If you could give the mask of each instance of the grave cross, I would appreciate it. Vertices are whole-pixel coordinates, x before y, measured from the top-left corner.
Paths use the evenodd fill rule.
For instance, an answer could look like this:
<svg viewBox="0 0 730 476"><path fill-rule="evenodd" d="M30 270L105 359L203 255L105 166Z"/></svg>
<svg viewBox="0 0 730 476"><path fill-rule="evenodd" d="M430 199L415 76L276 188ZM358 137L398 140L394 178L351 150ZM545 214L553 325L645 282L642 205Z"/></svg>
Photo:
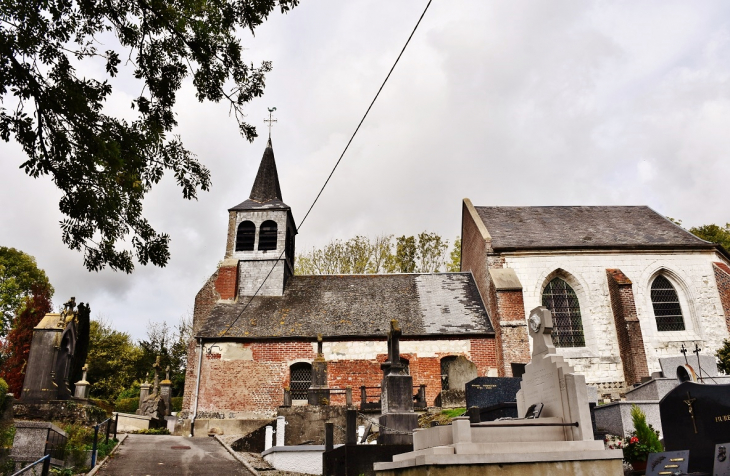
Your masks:
<svg viewBox="0 0 730 476"><path fill-rule="evenodd" d="M391 329L388 335L388 347L389 355L388 360L392 366L396 366L400 365L400 361L399 340L402 332L398 324L397 320L391 320Z"/></svg>
<svg viewBox="0 0 730 476"><path fill-rule="evenodd" d="M273 123L279 122L277 120L272 118L273 111L274 112L278 108L274 107L272 108L268 108L269 113L269 117L268 119L264 119L264 122L268 124L269 132L269 141L271 138L271 130L273 126Z"/></svg>
<svg viewBox="0 0 730 476"><path fill-rule="evenodd" d="M318 334L317 339L317 352L318 356L324 355L323 354L323 341L322 334Z"/></svg>
<svg viewBox="0 0 730 476"><path fill-rule="evenodd" d="M691 396L689 392L687 392L687 400L683 400L684 403L688 405L688 410L691 417L693 423L694 433L696 434L698 433L696 425L694 412L693 409L693 402L697 399L695 398L691 398Z"/></svg>
<svg viewBox="0 0 730 476"><path fill-rule="evenodd" d="M682 353L685 359L686 364L689 365L688 360L686 355L687 351L687 350L684 345L684 343L682 343L680 352Z"/></svg>

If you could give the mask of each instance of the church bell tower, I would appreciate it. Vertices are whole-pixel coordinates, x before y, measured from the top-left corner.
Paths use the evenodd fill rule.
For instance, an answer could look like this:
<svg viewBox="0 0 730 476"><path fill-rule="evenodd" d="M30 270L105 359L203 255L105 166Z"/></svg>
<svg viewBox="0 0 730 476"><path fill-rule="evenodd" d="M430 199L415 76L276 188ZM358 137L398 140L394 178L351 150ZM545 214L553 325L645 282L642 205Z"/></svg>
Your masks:
<svg viewBox="0 0 730 476"><path fill-rule="evenodd" d="M241 297L257 295L266 296L282 296L287 280L293 275L296 228L290 207L283 202L271 139L269 137L249 198L243 202L229 209L229 220L225 258L220 268L216 286L221 295L221 299L234 300Z"/></svg>

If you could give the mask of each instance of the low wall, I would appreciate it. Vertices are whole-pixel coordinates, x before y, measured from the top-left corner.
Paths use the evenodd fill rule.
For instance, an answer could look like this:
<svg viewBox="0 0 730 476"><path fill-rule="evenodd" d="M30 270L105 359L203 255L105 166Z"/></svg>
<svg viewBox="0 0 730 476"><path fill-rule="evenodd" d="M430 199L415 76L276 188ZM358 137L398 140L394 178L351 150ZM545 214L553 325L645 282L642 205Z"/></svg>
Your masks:
<svg viewBox="0 0 730 476"><path fill-rule="evenodd" d="M295 446L272 447L262 453L263 458L277 470L317 475L322 475L322 455L325 449L324 445L301 445Z"/></svg>
<svg viewBox="0 0 730 476"><path fill-rule="evenodd" d="M107 418L107 414L105 410L90 403L81 401L67 400L63 401L55 401L47 403L22 403L17 401L13 403L13 409L16 420L37 421L51 421L88 426L93 426L103 421Z"/></svg>

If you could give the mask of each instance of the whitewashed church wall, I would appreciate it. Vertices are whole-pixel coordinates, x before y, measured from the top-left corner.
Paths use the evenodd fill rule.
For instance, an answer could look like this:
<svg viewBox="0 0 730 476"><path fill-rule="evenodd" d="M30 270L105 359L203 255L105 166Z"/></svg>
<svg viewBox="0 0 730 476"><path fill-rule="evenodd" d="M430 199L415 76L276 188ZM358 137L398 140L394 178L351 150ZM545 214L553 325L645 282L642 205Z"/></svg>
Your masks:
<svg viewBox="0 0 730 476"><path fill-rule="evenodd" d="M254 259L258 260L267 259L277 259L285 248L288 213L283 210L277 210L263 211L259 209L250 211L237 211L234 232L234 250L231 256L237 259ZM239 224L244 221L251 221L256 227L254 247L253 251L235 251L235 238ZM262 251L258 250L260 228L262 223L271 220L277 223L277 250L272 250Z"/></svg>
<svg viewBox="0 0 730 476"><path fill-rule="evenodd" d="M566 357L576 370L584 374L588 382L596 384L623 381L623 373L605 269L619 269L632 281L637 313L642 329L649 372L660 371L658 358L668 355L678 355L682 343L693 348L696 341L706 353L715 353L728 333L712 266L712 261L724 261L716 253L704 251L683 251L656 253L623 251L619 252L553 253L504 253L506 267L514 269L522 284L526 314L533 308L542 304L542 289L555 275L556 270L563 270L561 275L574 289L579 299L585 334L586 346L582 348L559 348L558 353ZM658 332L650 298L650 285L657 273L662 273L672 282L679 296L686 327L685 331Z"/></svg>
<svg viewBox="0 0 730 476"><path fill-rule="evenodd" d="M271 260L252 261L239 261L239 276L238 280L239 286L238 296L253 296L256 291L267 276L271 271L271 274L262 287L258 294L264 296L282 296L284 287L284 280L285 264L284 260L274 261L276 257L273 255ZM277 265L272 272L275 261Z"/></svg>
<svg viewBox="0 0 730 476"><path fill-rule="evenodd" d="M323 353L327 361L352 360L375 360L379 354L387 354L387 341L342 341L340 342L323 342ZM449 354L459 355L464 354L469 356L471 351L470 339L462 340L440 340L420 341L400 340L400 353L405 354L416 354L419 358L430 357L437 357ZM316 352L317 344L313 342L313 351Z"/></svg>

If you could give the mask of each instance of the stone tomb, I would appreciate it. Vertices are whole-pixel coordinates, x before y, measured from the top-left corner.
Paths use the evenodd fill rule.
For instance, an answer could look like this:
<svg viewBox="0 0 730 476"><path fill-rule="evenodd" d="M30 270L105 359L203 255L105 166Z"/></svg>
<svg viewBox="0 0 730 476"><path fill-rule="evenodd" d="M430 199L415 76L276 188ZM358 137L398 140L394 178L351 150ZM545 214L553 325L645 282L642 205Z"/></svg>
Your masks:
<svg viewBox="0 0 730 476"><path fill-rule="evenodd" d="M689 472L712 472L715 446L730 441L730 385L707 385L691 382L684 382L673 389L659 403L663 431L665 451L690 450Z"/></svg>
<svg viewBox="0 0 730 476"><path fill-rule="evenodd" d="M594 440L584 377L576 374L561 356L556 355L551 336L552 318L549 310L541 306L531 311L529 323L530 335L533 340L532 361L527 365L517 397L521 416L533 405L543 404L541 416L533 419L514 419L471 424L467 417L455 418L451 425L415 430L413 437L414 451L394 456L392 463L375 463L375 470L380 476L441 474L520 475L622 475L622 450L605 450L603 442Z"/></svg>

